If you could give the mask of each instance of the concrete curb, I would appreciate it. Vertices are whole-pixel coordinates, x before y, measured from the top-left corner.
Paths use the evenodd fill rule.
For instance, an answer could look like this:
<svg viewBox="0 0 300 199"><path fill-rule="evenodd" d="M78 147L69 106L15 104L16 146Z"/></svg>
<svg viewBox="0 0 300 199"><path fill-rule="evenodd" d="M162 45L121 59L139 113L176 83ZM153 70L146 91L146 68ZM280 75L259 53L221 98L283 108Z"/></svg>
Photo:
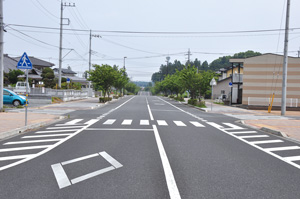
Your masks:
<svg viewBox="0 0 300 199"><path fill-rule="evenodd" d="M44 126L52 124L65 119L68 118L65 116L60 116L51 121L46 122L42 122L26 126L9 131L1 133L0 134L0 140L2 140L10 138L21 134L33 129L39 128Z"/></svg>

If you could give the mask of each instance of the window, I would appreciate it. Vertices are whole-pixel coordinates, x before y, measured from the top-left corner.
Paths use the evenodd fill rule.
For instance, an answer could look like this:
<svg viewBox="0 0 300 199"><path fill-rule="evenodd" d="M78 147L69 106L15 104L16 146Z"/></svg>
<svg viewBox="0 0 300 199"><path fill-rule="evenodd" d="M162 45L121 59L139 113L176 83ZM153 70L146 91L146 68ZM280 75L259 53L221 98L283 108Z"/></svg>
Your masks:
<svg viewBox="0 0 300 199"><path fill-rule="evenodd" d="M9 96L11 94L9 92L4 90L4 93L2 94Z"/></svg>
<svg viewBox="0 0 300 199"><path fill-rule="evenodd" d="M225 90L221 90L221 94L225 94Z"/></svg>

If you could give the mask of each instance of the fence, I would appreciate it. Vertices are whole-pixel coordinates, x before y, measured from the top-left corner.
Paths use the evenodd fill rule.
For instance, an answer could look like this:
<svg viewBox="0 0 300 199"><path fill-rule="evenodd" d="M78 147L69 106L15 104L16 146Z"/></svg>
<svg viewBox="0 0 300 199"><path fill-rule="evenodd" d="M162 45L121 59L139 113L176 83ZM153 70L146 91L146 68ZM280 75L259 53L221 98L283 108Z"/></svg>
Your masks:
<svg viewBox="0 0 300 199"><path fill-rule="evenodd" d="M272 99L268 98L262 98L252 97L248 97L248 105L257 106L269 106L269 103L270 105ZM298 107L298 102L299 102L297 98L286 98L286 107ZM274 106L281 106L281 98L274 98L273 105Z"/></svg>
<svg viewBox="0 0 300 199"><path fill-rule="evenodd" d="M58 97L64 101L70 101L74 100L83 99L88 97L88 91L72 90L56 90L52 89L48 91L49 92L47 93L53 97Z"/></svg>

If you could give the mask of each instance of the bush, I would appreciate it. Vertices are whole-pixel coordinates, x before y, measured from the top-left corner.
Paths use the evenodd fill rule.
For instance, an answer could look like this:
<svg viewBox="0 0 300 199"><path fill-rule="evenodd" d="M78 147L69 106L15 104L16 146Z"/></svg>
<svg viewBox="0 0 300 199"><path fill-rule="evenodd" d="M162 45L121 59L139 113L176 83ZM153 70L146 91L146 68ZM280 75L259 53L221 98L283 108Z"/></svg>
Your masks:
<svg viewBox="0 0 300 199"><path fill-rule="evenodd" d="M186 98L188 97L187 94L185 94L181 97Z"/></svg>
<svg viewBox="0 0 300 199"><path fill-rule="evenodd" d="M196 106L194 105L197 105L197 99L189 99L188 102L188 104Z"/></svg>
<svg viewBox="0 0 300 199"><path fill-rule="evenodd" d="M180 101L184 101L184 98L182 97L174 97L175 100Z"/></svg>
<svg viewBox="0 0 300 199"><path fill-rule="evenodd" d="M201 108L206 108L205 101L200 101L196 103L196 107L197 106Z"/></svg>
<svg viewBox="0 0 300 199"><path fill-rule="evenodd" d="M104 103L112 100L112 98L110 97L100 97L99 100L100 103Z"/></svg>
<svg viewBox="0 0 300 199"><path fill-rule="evenodd" d="M115 95L114 94L113 99L118 99L120 97Z"/></svg>
<svg viewBox="0 0 300 199"><path fill-rule="evenodd" d="M169 98L174 98L175 96L174 95L170 95Z"/></svg>

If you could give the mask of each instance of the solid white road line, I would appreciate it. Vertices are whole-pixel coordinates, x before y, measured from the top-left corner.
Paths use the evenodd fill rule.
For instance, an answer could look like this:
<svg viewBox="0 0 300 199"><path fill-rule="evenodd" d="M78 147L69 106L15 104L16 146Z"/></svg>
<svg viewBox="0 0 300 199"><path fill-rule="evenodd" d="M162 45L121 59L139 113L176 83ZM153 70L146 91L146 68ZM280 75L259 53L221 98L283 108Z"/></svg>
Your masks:
<svg viewBox="0 0 300 199"><path fill-rule="evenodd" d="M273 151L271 152L278 151L293 150L300 149L300 147L298 146L289 146L285 147L280 147L268 148L264 148L264 150L269 151Z"/></svg>
<svg viewBox="0 0 300 199"><path fill-rule="evenodd" d="M190 121L190 123L194 125L196 127L206 127L198 122L194 121Z"/></svg>
<svg viewBox="0 0 300 199"><path fill-rule="evenodd" d="M240 136L238 137L244 139L249 138L256 138L269 137L268 135L252 135L248 136Z"/></svg>
<svg viewBox="0 0 300 199"><path fill-rule="evenodd" d="M117 169L118 168L122 167L123 165L121 164L116 160L104 151L99 153L104 159L106 159L112 166L113 164L113 167Z"/></svg>
<svg viewBox="0 0 300 199"><path fill-rule="evenodd" d="M288 161L300 161L300 156L293 156L289 157L285 157L284 159Z"/></svg>
<svg viewBox="0 0 300 199"><path fill-rule="evenodd" d="M155 137L159 152L163 167L167 184L169 192L170 198L173 199L180 199L181 197L175 180L170 164L162 142L158 131L156 125L153 125L153 128Z"/></svg>
<svg viewBox="0 0 300 199"><path fill-rule="evenodd" d="M154 119L149 105L148 100L146 97L147 106L150 117L150 121L151 119L153 122Z"/></svg>
<svg viewBox="0 0 300 199"><path fill-rule="evenodd" d="M123 128L125 129L121 128L88 128L84 130L95 131L153 131L153 129L127 129Z"/></svg>
<svg viewBox="0 0 300 199"><path fill-rule="evenodd" d="M109 119L102 124L104 125L111 125L117 120L115 119Z"/></svg>
<svg viewBox="0 0 300 199"><path fill-rule="evenodd" d="M55 134L45 135L41 135L27 136L22 137L22 139L25 138L34 138L49 137L53 137L66 136L73 135L69 133L70 134Z"/></svg>
<svg viewBox="0 0 300 199"><path fill-rule="evenodd" d="M241 127L233 124L231 123L223 123L223 124L228 126L232 128L227 128L223 130L240 130L245 129Z"/></svg>
<svg viewBox="0 0 300 199"><path fill-rule="evenodd" d="M112 166L105 168L91 173L81 176L71 180L72 184L75 184L79 182L83 181L96 176L107 172L116 169Z"/></svg>
<svg viewBox="0 0 300 199"><path fill-rule="evenodd" d="M9 142L2 144L5 145L20 144L34 143L47 142L61 141L63 139L49 139L45 140L37 140L25 141L21 141Z"/></svg>
<svg viewBox="0 0 300 199"><path fill-rule="evenodd" d="M84 119L75 119L66 123L65 124L71 125L69 124L73 125L83 120Z"/></svg>
<svg viewBox="0 0 300 199"><path fill-rule="evenodd" d="M22 147L12 148L0 149L0 152L4 152L17 151L27 150L36 149L47 148L51 146L52 145L41 145L43 146L38 146Z"/></svg>
<svg viewBox="0 0 300 199"><path fill-rule="evenodd" d="M88 125L93 124L99 121L96 119L92 119L88 121L83 124Z"/></svg>
<svg viewBox="0 0 300 199"><path fill-rule="evenodd" d="M250 134L257 133L257 131L242 131L240 132L229 132L227 133L236 134Z"/></svg>
<svg viewBox="0 0 300 199"><path fill-rule="evenodd" d="M279 143L284 141L282 140L266 140L262 141L253 141L248 143L257 144L262 144L275 143Z"/></svg>
<svg viewBox="0 0 300 199"><path fill-rule="evenodd" d="M181 121L172 121L178 126L187 126Z"/></svg>
<svg viewBox="0 0 300 199"><path fill-rule="evenodd" d="M121 125L131 125L132 121L133 120L127 119L125 119L122 123Z"/></svg>
<svg viewBox="0 0 300 199"><path fill-rule="evenodd" d="M73 131L74 132L79 130L81 129L69 129L65 130L60 130L46 131L39 131L35 132L36 134L49 133L53 133L68 132L72 132Z"/></svg>
<svg viewBox="0 0 300 199"><path fill-rule="evenodd" d="M73 163L87 159L99 156L99 155L100 154L97 153L89 155L74 159L62 162L61 165L64 165L62 166Z"/></svg>
<svg viewBox="0 0 300 199"><path fill-rule="evenodd" d="M140 125L149 125L149 120L140 120Z"/></svg>
<svg viewBox="0 0 300 199"><path fill-rule="evenodd" d="M36 155L34 154L30 154L26 155L20 155L14 156L0 157L0 161L12 160L19 159L23 159Z"/></svg>
<svg viewBox="0 0 300 199"><path fill-rule="evenodd" d="M58 129L65 129L78 128L82 128L85 126L63 126L59 127L51 127L45 128L50 130L53 129L51 130Z"/></svg>
<svg viewBox="0 0 300 199"><path fill-rule="evenodd" d="M61 189L63 188L71 185L71 183L68 178L61 164L60 163L56 163L58 164L51 165L52 169L58 184L59 188Z"/></svg>
<svg viewBox="0 0 300 199"><path fill-rule="evenodd" d="M168 125L165 120L157 120L158 125L163 126L168 126Z"/></svg>

